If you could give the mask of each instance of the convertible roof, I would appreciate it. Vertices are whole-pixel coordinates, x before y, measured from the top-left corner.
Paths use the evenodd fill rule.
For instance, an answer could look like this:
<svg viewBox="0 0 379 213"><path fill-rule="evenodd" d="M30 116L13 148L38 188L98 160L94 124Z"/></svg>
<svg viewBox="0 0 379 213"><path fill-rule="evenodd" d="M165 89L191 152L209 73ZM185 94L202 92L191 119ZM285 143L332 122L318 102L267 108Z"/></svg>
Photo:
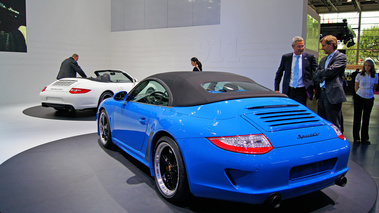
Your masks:
<svg viewBox="0 0 379 213"><path fill-rule="evenodd" d="M198 105L221 101L235 99L258 97L287 97L285 94L277 93L258 84L250 78L231 73L210 71L204 72L181 71L179 72L167 72L153 75L145 79L146 80L152 79L164 82L171 92L173 98L172 102L172 106L189 106ZM249 82L260 86L263 90L255 91L240 91L236 92L214 93L209 92L202 87L202 84L212 82L219 82L221 81L230 81Z"/></svg>

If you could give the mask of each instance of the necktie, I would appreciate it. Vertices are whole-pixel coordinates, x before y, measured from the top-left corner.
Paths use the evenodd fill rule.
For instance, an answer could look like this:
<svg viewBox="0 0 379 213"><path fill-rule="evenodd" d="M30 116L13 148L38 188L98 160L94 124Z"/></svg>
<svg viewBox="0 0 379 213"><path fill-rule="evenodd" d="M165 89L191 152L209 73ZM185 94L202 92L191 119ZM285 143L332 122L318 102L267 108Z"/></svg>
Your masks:
<svg viewBox="0 0 379 213"><path fill-rule="evenodd" d="M327 68L330 61L332 57L332 55L329 55L327 58L326 62L325 60L325 70ZM325 81L322 81L320 84L321 89L322 88L325 88Z"/></svg>
<svg viewBox="0 0 379 213"><path fill-rule="evenodd" d="M296 59L293 72L294 72L293 75L292 83L294 88L297 88L299 79L299 60L300 56L299 55L295 55Z"/></svg>
<svg viewBox="0 0 379 213"><path fill-rule="evenodd" d="M332 57L332 55L330 55L326 58L328 59L325 61L325 69L326 69Z"/></svg>

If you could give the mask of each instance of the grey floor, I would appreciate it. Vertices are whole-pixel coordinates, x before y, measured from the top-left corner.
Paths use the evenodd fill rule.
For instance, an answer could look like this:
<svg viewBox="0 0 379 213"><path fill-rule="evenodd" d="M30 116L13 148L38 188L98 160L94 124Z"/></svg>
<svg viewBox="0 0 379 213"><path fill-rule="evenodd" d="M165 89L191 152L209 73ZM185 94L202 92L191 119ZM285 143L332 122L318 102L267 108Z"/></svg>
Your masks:
<svg viewBox="0 0 379 213"><path fill-rule="evenodd" d="M353 103L352 96L348 94L347 98L347 102L343 103L342 109L343 113L344 121L344 135L349 141L351 145L350 159L356 163L368 172L376 183L377 186L379 186L379 95L375 95L375 101L373 109L371 113L369 134L370 138L371 145L357 144L353 144L353 136L352 132L353 126L354 104ZM308 107L316 112L317 106L317 102L308 102ZM377 199L376 208L371 212L375 212L379 213L379 203Z"/></svg>
<svg viewBox="0 0 379 213"><path fill-rule="evenodd" d="M82 169L89 166L83 165L82 161L88 160L91 168L95 162L99 163L95 156L82 156L76 151L82 148L74 141L92 141L97 139L96 126L92 116L85 113L77 115L81 119L65 119L65 115L61 115L50 112L45 116L38 116L29 115L29 110L38 109L39 103L0 107L0 133L3 137L0 141L0 172L5 168L16 176L20 177L20 180L26 181L28 177L24 177L20 170L14 171L6 166L18 164L27 160L38 158L54 159L55 155L47 155L47 153L54 153L58 143L61 150L71 146L76 153L70 153L70 157L80 156L79 164L72 167L77 173L82 174L81 179L88 175ZM351 143L350 167L359 174L349 174L353 180L348 183L350 190L359 193L359 189L365 189L366 182L372 181L378 185L379 181L379 157L378 153L379 137L379 95L376 95L376 101L372 113L370 125L370 137L371 145L358 145ZM129 168L132 174L126 181L130 185L137 187L142 181L148 188L142 188L147 196L151 196L155 199L143 204L145 210L160 209L164 212L210 212L210 209L197 207L189 208L179 208L162 201L155 193L151 179L137 166L130 165L131 159L117 152L109 152L96 146L87 151L92 154L96 153L106 158L116 159L124 167ZM348 140L352 141L353 106L351 96L348 96L348 101L343 104L343 110L345 131L344 135ZM111 204L113 212L139 212L143 209L122 206L120 201L119 194L114 194L113 199L109 197L101 197L104 203ZM95 189L99 192L105 191L116 193L118 189L108 183L107 178L116 178L115 176L109 177L104 176L105 172L101 169L111 169L106 167L97 167L96 180L105 183L102 189ZM339 189L332 188L312 196L319 198L327 197L335 201L324 201L331 202L337 207L343 206L343 198L337 196ZM40 174L52 172L39 168L34 168L33 165L27 165L31 173L30 179L40 179ZM43 165L64 176L64 170L54 168L54 161L48 162L43 161ZM317 208L314 212L332 212L334 207ZM316 102L309 102L308 107L315 111ZM370 191L370 196L377 196L377 190ZM4 213L1 208L5 201L0 199L0 213ZM376 208L371 209L371 212L379 212L379 208L376 203ZM366 180L362 175L369 173L370 180ZM72 186L66 189L68 195L70 191L76 188ZM49 212L40 209L36 209L32 212ZM41 202L40 198L36 194L35 202ZM84 197L85 191L82 190L78 195ZM115 163L112 169L116 169L119 165ZM32 185L25 188L33 191ZM4 192L0 192L0 197L5 197ZM40 171L39 175L34 176L34 172ZM103 204L104 210L111 210ZM97 185L90 181L85 184ZM287 202L287 206L292 206L291 202ZM132 192L130 199L135 199ZM137 188L131 188L131 190L140 190ZM75 179L76 183L82 181ZM59 184L64 184L61 179ZM63 159L67 156L59 156ZM66 196L61 199L68 199ZM198 203L203 204L204 200Z"/></svg>

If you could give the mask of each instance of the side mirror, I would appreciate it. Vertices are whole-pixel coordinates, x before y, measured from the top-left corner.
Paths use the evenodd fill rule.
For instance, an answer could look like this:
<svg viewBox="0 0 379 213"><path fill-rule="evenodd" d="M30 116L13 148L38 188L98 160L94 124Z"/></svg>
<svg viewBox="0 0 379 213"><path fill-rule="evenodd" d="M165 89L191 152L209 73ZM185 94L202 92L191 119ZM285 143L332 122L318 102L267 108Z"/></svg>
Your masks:
<svg viewBox="0 0 379 213"><path fill-rule="evenodd" d="M126 91L123 91L116 93L113 98L115 99L113 100L120 101L125 101L128 96L127 92Z"/></svg>

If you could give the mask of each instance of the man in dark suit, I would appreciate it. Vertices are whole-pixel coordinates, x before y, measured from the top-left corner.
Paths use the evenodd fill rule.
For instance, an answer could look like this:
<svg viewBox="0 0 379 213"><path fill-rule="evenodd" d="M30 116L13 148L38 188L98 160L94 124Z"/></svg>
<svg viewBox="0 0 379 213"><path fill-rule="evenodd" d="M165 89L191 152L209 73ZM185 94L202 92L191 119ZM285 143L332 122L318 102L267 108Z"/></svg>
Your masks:
<svg viewBox="0 0 379 213"><path fill-rule="evenodd" d="M313 96L313 73L317 68L317 63L314 56L312 54L304 53L304 39L298 36L295 36L292 41L292 47L295 51L292 53L283 54L280 65L276 73L275 82L275 91L279 93L279 87L284 71L284 75L282 89L282 93L286 94L291 98L306 106L306 102L307 98L312 100Z"/></svg>
<svg viewBox="0 0 379 213"><path fill-rule="evenodd" d="M346 66L347 59L345 54L342 53L337 50L337 38L331 35L327 35L321 39L322 50L329 56L322 57L318 68L314 75L315 84L319 85L316 92L316 98L318 98L318 109L317 111L318 115L331 122L335 125L343 132L343 119L341 110L342 102L346 101L345 93L343 87L343 78Z"/></svg>
<svg viewBox="0 0 379 213"><path fill-rule="evenodd" d="M79 58L78 54L73 54L72 57L70 57L64 60L61 64L61 65L57 78L58 79L69 77L76 77L76 73L78 73L81 77L85 78L87 77L86 75L77 62Z"/></svg>

